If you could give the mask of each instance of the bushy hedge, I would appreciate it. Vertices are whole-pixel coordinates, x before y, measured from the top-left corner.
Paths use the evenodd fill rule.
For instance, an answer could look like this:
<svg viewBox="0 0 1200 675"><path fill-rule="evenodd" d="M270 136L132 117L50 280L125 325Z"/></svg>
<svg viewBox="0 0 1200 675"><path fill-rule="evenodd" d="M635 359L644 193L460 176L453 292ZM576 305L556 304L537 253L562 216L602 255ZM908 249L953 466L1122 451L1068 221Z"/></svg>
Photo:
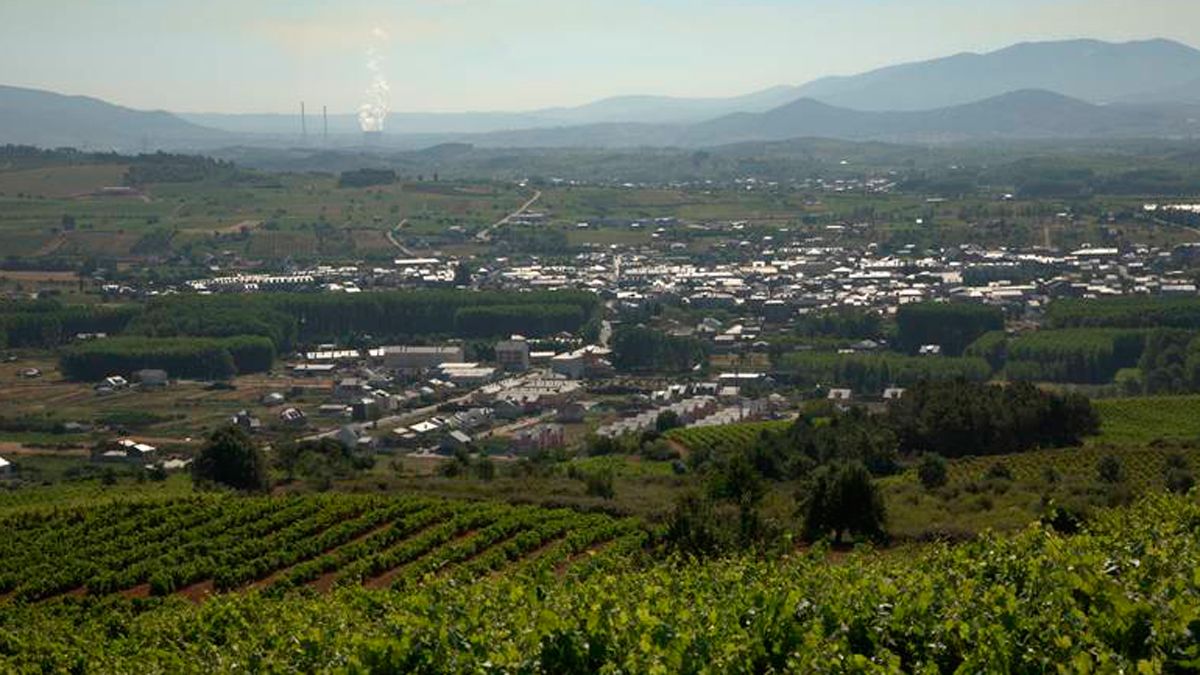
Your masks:
<svg viewBox="0 0 1200 675"><path fill-rule="evenodd" d="M226 379L238 373L261 372L270 368L275 356L274 346L268 338L249 336L231 338L159 338L121 337L84 343L64 349L60 355L60 368L67 377L78 380L99 380L111 375L121 375L127 377L141 369L163 369L172 377L204 379Z"/></svg>
<svg viewBox="0 0 1200 675"><path fill-rule="evenodd" d="M458 311L472 307L505 306L541 306L540 315L549 317L543 326L540 320L520 333L539 336L543 327L554 328L547 333L555 333L559 330L579 330L601 304L596 294L578 291L545 291L529 293L454 291L402 291L350 295L327 293L272 293L240 298L286 313L300 321L300 339L311 341L340 339L348 334L365 333L380 337L456 334ZM550 306L575 306L581 313L570 313L571 321Z"/></svg>

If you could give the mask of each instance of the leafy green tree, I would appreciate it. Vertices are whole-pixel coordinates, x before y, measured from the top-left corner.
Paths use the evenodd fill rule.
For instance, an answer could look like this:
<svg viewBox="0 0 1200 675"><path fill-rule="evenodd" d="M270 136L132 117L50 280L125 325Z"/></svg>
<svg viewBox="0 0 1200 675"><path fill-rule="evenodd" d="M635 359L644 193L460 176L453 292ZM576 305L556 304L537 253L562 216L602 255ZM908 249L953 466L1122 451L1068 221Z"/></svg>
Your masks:
<svg viewBox="0 0 1200 675"><path fill-rule="evenodd" d="M882 496L865 466L858 462L840 462L820 467L813 472L806 495L802 498L802 510L805 534L808 539L815 540L831 535L834 542L841 541L843 534L860 535L875 539L881 538L886 534L884 528L886 513Z"/></svg>
<svg viewBox="0 0 1200 675"><path fill-rule="evenodd" d="M227 426L214 431L192 464L193 479L199 484L214 484L246 491L256 491L265 489L269 485L266 463L261 450L245 431L235 426Z"/></svg>

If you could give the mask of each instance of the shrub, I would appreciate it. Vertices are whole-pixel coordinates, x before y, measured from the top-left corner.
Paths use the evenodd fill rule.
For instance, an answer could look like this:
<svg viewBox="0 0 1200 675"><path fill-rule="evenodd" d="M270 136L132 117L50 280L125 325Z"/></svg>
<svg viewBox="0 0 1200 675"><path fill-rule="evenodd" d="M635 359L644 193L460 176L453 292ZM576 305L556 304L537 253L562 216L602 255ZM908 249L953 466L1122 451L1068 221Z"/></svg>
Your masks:
<svg viewBox="0 0 1200 675"><path fill-rule="evenodd" d="M1124 481L1124 469L1121 460L1115 456L1111 455L1107 455L1100 460L1097 465L1097 472L1099 480L1105 483L1114 484Z"/></svg>
<svg viewBox="0 0 1200 675"><path fill-rule="evenodd" d="M947 461L941 456L934 453L925 453L922 458L917 468L917 474L922 485L927 489L935 489L946 484L948 477Z"/></svg>

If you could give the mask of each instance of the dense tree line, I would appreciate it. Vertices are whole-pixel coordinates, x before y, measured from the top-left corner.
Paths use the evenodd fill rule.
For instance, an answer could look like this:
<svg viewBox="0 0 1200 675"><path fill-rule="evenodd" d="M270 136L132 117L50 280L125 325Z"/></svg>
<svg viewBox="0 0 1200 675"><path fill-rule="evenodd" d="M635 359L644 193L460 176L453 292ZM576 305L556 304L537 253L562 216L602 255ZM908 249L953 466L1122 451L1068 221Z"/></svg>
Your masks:
<svg viewBox="0 0 1200 675"><path fill-rule="evenodd" d="M703 363L707 355L706 348L703 342L693 337L682 337L672 336L662 331L642 326L622 326L615 331L612 340L613 364L618 370L631 371L685 372Z"/></svg>
<svg viewBox="0 0 1200 675"><path fill-rule="evenodd" d="M197 182L212 178L231 174L236 169L232 163L201 156L187 155L158 152L151 154L142 154L132 158L125 176L126 185L137 186L153 183L176 183Z"/></svg>
<svg viewBox="0 0 1200 675"><path fill-rule="evenodd" d="M792 480L805 477L816 467L832 463L847 462L860 463L876 475L887 475L896 471L898 441L894 431L866 413L863 408L853 408L845 412L819 408L811 410L782 432L765 432L747 453L752 464L764 477L773 480Z"/></svg>
<svg viewBox="0 0 1200 675"><path fill-rule="evenodd" d="M429 335L453 335L459 332L459 311L467 308L502 307L507 311L521 312L528 328L514 330L508 325L485 330L469 312L464 319L480 337L515 332L537 336L563 331L577 332L594 314L599 306L599 298L591 293L576 291L549 291L525 293L455 290L424 290L361 293L356 295L305 293L269 293L248 295L181 296L157 300L137 329L153 334L169 335L192 330L217 336L235 329L272 338L281 350L294 340L309 342L342 340L356 335L369 334L381 339ZM538 308L516 310L516 306Z"/></svg>
<svg viewBox="0 0 1200 675"><path fill-rule="evenodd" d="M985 359L994 371L998 371L1002 369L1007 358L1007 336L1005 332L997 330L983 334L968 346L964 351L964 356Z"/></svg>
<svg viewBox="0 0 1200 675"><path fill-rule="evenodd" d="M986 360L979 358L957 357L919 357L896 354L844 354L813 352L797 352L784 355L778 360L779 369L800 386L848 387L858 392L879 392L889 386L908 386L923 380L964 379L975 381L986 381L993 373Z"/></svg>
<svg viewBox="0 0 1200 675"><path fill-rule="evenodd" d="M1145 341L1145 347L1137 364L1141 374L1141 393L1156 394L1178 394L1200 390L1200 337L1195 332L1178 329L1159 329L1149 333Z"/></svg>
<svg viewBox="0 0 1200 675"><path fill-rule="evenodd" d="M986 332L1004 329L1004 316L999 308L973 303L941 303L929 302L908 304L900 307L897 313L898 347L901 351L916 353L922 345L939 345L945 356L960 356L965 348Z"/></svg>
<svg viewBox="0 0 1200 675"><path fill-rule="evenodd" d="M522 334L534 336L546 336L561 332L576 332L584 322L584 310L577 305L565 304L550 304L546 305L520 304L465 307L456 311L454 317L455 335L466 338L506 336L514 334Z"/></svg>
<svg viewBox="0 0 1200 675"><path fill-rule="evenodd" d="M854 339L880 338L883 332L883 322L879 312L850 308L841 308L834 310L814 312L797 317L795 331L798 335L806 337L832 337Z"/></svg>
<svg viewBox="0 0 1200 675"><path fill-rule="evenodd" d="M248 295L180 296L160 297L144 305L102 306L64 305L54 301L0 303L0 346L52 348L66 343L78 333L124 334L151 337L201 337L224 338L244 335L268 338L279 352L291 350L297 342L338 341L366 334L382 339L432 335L458 335L481 338L519 333L537 337L563 332L578 332L595 318L600 302L594 294L576 291L554 291L519 293L438 290L384 292L347 295L304 293L271 293Z"/></svg>
<svg viewBox="0 0 1200 675"><path fill-rule="evenodd" d="M569 328L576 331L599 307L599 298L591 293L575 291L549 291L514 294L509 292L449 290L428 291L365 293L351 296L322 294L275 294L259 296L270 306L300 319L300 337L305 340L336 339L352 332L386 336L454 334L457 328L455 320L458 311L468 307L528 305L548 306L557 305L574 305L582 310L579 325Z"/></svg>
<svg viewBox="0 0 1200 675"><path fill-rule="evenodd" d="M10 302L0 303L0 346L23 348L51 348L66 343L79 333L102 333L113 334L122 332L142 309L136 305L127 305L114 307L98 306L64 305L54 300L40 300L29 302Z"/></svg>
<svg viewBox="0 0 1200 675"><path fill-rule="evenodd" d="M1008 340L1005 347L1006 361L1005 371L1009 379L1020 380L1100 384L1110 382L1119 369L1137 366L1145 343L1146 331L1111 329L1084 329L1047 330L1032 332Z"/></svg>
<svg viewBox="0 0 1200 675"><path fill-rule="evenodd" d="M397 175L394 170L386 169L374 169L365 168L342 172L339 177L338 186L342 188L358 188L393 184L397 182Z"/></svg>
<svg viewBox="0 0 1200 675"><path fill-rule="evenodd" d="M270 369L276 355L274 346L269 339L255 336L242 336L229 338L163 338L119 337L82 343L65 348L60 354L60 368L67 377L78 380L99 380L111 375L129 376L141 369L163 369L172 377L219 380L228 378L239 373L263 372Z"/></svg>
<svg viewBox="0 0 1200 675"><path fill-rule="evenodd" d="M1055 394L1041 390L1028 383L1017 383L1006 386L984 385L962 381L924 382L908 389L899 400L892 403L882 422L897 435L899 451L909 454L932 452L945 457L1014 453L1042 447L1064 447L1078 444L1083 437L1098 432L1099 420L1088 398L1077 394Z"/></svg>
<svg viewBox="0 0 1200 675"><path fill-rule="evenodd" d="M1086 327L1141 328L1180 328L1200 330L1200 298L1160 298L1127 296L1101 299L1063 299L1051 303L1046 312L1047 325L1053 328Z"/></svg>
<svg viewBox="0 0 1200 675"><path fill-rule="evenodd" d="M128 333L150 337L229 337L247 335L266 337L281 351L290 350L296 341L299 325L295 317L276 309L260 307L251 304L214 302L205 298L179 297L152 303L128 325Z"/></svg>

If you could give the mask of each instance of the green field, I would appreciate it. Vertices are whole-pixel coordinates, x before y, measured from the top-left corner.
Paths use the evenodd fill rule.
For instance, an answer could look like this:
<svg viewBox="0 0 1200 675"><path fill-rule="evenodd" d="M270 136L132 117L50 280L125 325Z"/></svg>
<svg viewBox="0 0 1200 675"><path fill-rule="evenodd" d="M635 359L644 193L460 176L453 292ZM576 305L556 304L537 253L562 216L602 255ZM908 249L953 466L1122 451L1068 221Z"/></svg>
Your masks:
<svg viewBox="0 0 1200 675"><path fill-rule="evenodd" d="M179 183L152 183L141 187L144 196L90 196L99 187L122 185L124 165L67 165L24 170L0 170L0 235L6 243L5 255L139 259L182 252L230 252L247 257L268 259L330 257L343 259L396 256L397 251L383 234L406 219L406 236L442 235L455 226L469 234L502 218L528 198L515 186L483 182L467 183L406 182L368 188L339 188L335 176L277 174L256 182L230 184L219 179Z"/></svg>

